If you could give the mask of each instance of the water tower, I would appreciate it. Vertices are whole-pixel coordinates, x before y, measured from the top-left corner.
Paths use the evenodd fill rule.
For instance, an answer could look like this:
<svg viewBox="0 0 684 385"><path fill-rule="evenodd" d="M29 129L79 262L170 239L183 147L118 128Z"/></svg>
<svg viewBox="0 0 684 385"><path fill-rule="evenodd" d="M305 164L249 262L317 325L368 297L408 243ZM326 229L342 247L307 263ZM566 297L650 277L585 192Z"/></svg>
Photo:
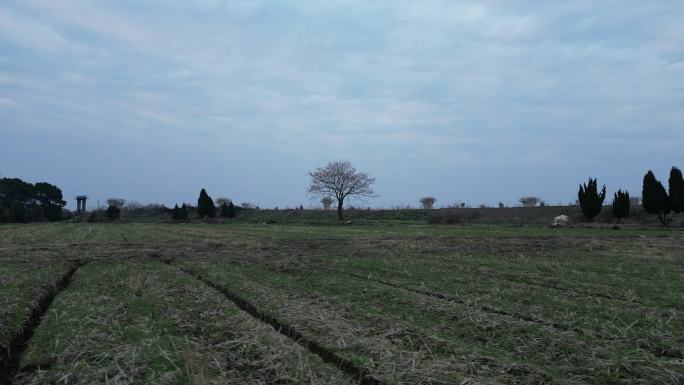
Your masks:
<svg viewBox="0 0 684 385"><path fill-rule="evenodd" d="M109 206L113 206L121 209L124 206L126 201L124 199L118 198L108 198L106 201L106 202Z"/></svg>
<svg viewBox="0 0 684 385"><path fill-rule="evenodd" d="M227 207L228 206L232 203L232 200L229 198L221 197L223 198L218 198L215 200L216 204L216 206L220 208L224 203Z"/></svg>
<svg viewBox="0 0 684 385"><path fill-rule="evenodd" d="M523 206L524 207L535 207L540 200L538 197L532 196L527 196L520 198L520 202Z"/></svg>
<svg viewBox="0 0 684 385"><path fill-rule="evenodd" d="M76 211L78 215L79 214L86 212L86 202L88 198L89 197L84 195L80 195L75 197L75 198L77 202L77 207Z"/></svg>

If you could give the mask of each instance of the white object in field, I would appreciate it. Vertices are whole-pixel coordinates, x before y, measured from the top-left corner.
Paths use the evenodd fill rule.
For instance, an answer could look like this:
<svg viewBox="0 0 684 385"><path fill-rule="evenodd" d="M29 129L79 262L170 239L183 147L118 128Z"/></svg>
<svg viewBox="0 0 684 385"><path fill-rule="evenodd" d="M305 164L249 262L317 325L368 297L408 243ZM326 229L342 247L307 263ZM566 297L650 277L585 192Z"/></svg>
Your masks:
<svg viewBox="0 0 684 385"><path fill-rule="evenodd" d="M553 227L559 227L566 226L569 224L570 220L568 216L566 215L562 215L555 217L552 223Z"/></svg>

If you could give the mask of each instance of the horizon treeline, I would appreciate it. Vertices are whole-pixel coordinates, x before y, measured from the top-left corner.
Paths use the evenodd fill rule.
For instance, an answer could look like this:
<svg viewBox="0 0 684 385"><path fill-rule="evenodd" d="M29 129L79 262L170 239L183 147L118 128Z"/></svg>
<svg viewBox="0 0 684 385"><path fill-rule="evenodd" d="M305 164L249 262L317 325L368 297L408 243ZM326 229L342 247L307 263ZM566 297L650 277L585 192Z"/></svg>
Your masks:
<svg viewBox="0 0 684 385"><path fill-rule="evenodd" d="M46 182L40 182L33 184L22 180L18 178L0 178L0 222L15 222L19 223L28 222L51 221L57 221L63 219L63 207L67 204L63 199L62 191L56 186Z"/></svg>

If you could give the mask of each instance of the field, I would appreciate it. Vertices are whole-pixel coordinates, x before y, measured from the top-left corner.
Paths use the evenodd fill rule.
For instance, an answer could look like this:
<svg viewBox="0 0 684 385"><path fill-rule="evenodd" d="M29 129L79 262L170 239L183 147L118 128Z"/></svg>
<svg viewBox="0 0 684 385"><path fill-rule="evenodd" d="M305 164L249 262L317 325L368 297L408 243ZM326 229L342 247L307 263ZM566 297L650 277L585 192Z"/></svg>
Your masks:
<svg viewBox="0 0 684 385"><path fill-rule="evenodd" d="M101 224L73 223L0 226L0 383L5 384L450 384L681 384L684 380L684 231L680 228L552 228L477 224L463 226L365 222L347 226L272 223L184 224L141 223Z"/></svg>

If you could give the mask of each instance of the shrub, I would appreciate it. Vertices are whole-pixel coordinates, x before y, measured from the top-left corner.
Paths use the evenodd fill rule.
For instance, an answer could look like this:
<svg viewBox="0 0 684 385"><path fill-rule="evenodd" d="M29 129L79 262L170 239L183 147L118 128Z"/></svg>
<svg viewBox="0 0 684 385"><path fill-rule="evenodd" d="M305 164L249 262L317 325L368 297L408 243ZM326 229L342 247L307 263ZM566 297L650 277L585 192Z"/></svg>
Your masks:
<svg viewBox="0 0 684 385"><path fill-rule="evenodd" d="M227 212L228 218L235 218L237 213L237 212L236 208L232 202L227 206Z"/></svg>
<svg viewBox="0 0 684 385"><path fill-rule="evenodd" d="M663 226L667 226L667 216L671 211L670 200L666 191L661 182L656 179L652 171L649 170L643 179L642 202L645 211L650 214L656 214L659 220Z"/></svg>
<svg viewBox="0 0 684 385"><path fill-rule="evenodd" d="M600 193L598 192L597 181L596 179L589 178L588 183L579 186L578 198L584 217L590 221L592 221L601 211L606 194L606 187L604 185Z"/></svg>
<svg viewBox="0 0 684 385"><path fill-rule="evenodd" d="M236 217L236 209L233 203L231 202L227 205L224 203L221 208L221 211L220 216L223 218L232 218Z"/></svg>
<svg viewBox="0 0 684 385"><path fill-rule="evenodd" d="M630 197L627 191L618 190L614 195L614 198L612 206L613 214L617 219L617 223L619 224L621 219L629 216L630 212Z"/></svg>
<svg viewBox="0 0 684 385"><path fill-rule="evenodd" d="M182 220L187 220L189 219L188 206L187 208L186 204L183 204L180 209L179 212L179 219Z"/></svg>
<svg viewBox="0 0 684 385"><path fill-rule="evenodd" d="M116 206L109 206L106 211L107 216L110 220L114 221L120 218L120 213L121 213L120 209Z"/></svg>

